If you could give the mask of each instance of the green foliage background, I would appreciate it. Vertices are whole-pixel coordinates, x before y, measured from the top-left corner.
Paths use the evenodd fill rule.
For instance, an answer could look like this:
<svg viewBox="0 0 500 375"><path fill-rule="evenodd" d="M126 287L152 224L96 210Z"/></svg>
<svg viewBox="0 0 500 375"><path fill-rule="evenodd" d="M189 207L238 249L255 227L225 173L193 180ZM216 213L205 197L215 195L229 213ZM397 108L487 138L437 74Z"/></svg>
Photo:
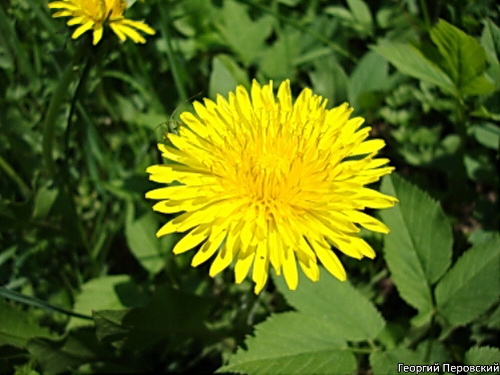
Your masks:
<svg viewBox="0 0 500 375"><path fill-rule="evenodd" d="M91 47L88 36L74 42L64 21L52 19L45 0L0 0L0 326L0 372L21 374L82 373L175 373L322 374L397 374L397 364L428 365L439 363L491 365L500 361L500 199L499 195L500 105L500 8L495 1L392 0L363 1L237 0L149 0L134 3L125 16L144 20L158 31L145 45L118 42L114 35L106 35L98 47ZM343 258L350 280L342 284L324 272L318 284L302 279L296 292L288 291L281 278L275 278L260 296L254 296L250 282L234 285L231 272L210 279L206 267L190 268L190 253L174 257L170 251L180 237L174 234L158 240L153 234L167 218L153 213L143 194L155 186L146 179L145 167L161 162L156 147L168 129L175 129L179 113L190 108L190 100L224 94L241 84L248 87L253 77L262 83L290 78L295 94L306 86L329 99L330 107L348 101L388 145L383 151L398 172L384 179L379 188L401 200L396 207L378 214L391 229L389 236L362 233L379 254L375 261ZM50 114L49 105L68 67L71 80L60 110ZM46 131L52 115L56 125L52 145ZM81 62L73 70L72 55L82 50ZM48 148L55 162L52 167L45 162Z"/></svg>

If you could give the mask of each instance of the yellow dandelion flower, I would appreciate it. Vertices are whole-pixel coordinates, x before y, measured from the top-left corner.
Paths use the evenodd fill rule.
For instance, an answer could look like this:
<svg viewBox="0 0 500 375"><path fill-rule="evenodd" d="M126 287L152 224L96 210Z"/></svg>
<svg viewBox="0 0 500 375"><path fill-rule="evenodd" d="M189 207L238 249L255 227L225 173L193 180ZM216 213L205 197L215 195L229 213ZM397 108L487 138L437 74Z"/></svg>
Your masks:
<svg viewBox="0 0 500 375"><path fill-rule="evenodd" d="M234 262L235 281L240 284L250 271L255 285L255 293L259 293L267 283L269 264L278 275L283 274L289 289L296 289L298 282L298 264L308 278L316 282L319 277L318 259L328 271L340 280L346 280L346 273L332 246L349 256L360 259L365 256L373 259L376 253L358 234L360 225L375 232L388 233L389 229L381 222L363 212L365 208L381 209L393 206L397 200L364 186L392 172L394 168L386 165L389 159L374 157L385 144L381 139L366 140L371 127L360 127L365 120L360 117L349 119L352 110L347 103L330 110L326 109L326 100L305 88L293 103L288 79L280 85L276 98L271 83L262 87L254 80L250 93L240 85L227 99L219 95L215 102L204 98L204 104L194 102L195 114L182 112L179 134L167 134L173 146L158 144L163 156L172 162L149 167L150 179L159 183L178 184L149 191L145 197L160 200L152 209L167 214L184 212L164 225L156 236L189 231L174 247L173 252L179 254L202 245L192 259L192 265L197 266L215 255L209 271L212 278Z"/></svg>
<svg viewBox="0 0 500 375"><path fill-rule="evenodd" d="M73 40L77 38L89 30L93 30L93 44L96 45L102 38L105 25L108 25L122 42L128 37L132 39L135 43L145 43L146 41L138 31L151 35L156 34L153 29L143 22L130 20L122 16L126 6L125 0L63 0L61 1L54 1L48 4L48 7L52 9L62 9L51 16L56 17L73 17L66 23L70 26L79 25L72 35Z"/></svg>

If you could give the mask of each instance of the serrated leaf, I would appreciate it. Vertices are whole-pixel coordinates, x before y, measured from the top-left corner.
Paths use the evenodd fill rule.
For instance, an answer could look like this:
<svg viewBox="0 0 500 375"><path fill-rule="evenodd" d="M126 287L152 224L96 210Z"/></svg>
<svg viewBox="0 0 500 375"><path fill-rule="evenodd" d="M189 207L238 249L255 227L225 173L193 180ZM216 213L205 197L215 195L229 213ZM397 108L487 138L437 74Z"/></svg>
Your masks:
<svg viewBox="0 0 500 375"><path fill-rule="evenodd" d="M294 291L289 290L282 278L274 278L278 289L285 297L289 303L299 311L303 313L325 321L336 331L339 336L351 341L360 341L374 338L384 329L385 321L372 303L351 285L347 282L341 282L322 269L320 279L317 283L312 282L300 273L298 290Z"/></svg>
<svg viewBox="0 0 500 375"><path fill-rule="evenodd" d="M443 59L441 65L447 74L453 81L459 92L463 95L476 95L490 92L494 89L494 85L484 75L486 60L486 55L485 51L482 47L475 39L449 23L441 19L430 31L430 36L432 40L436 45Z"/></svg>
<svg viewBox="0 0 500 375"><path fill-rule="evenodd" d="M464 361L465 365L491 365L494 363L500 363L500 349L496 348L484 346L485 347L474 347L468 350L465 355Z"/></svg>
<svg viewBox="0 0 500 375"><path fill-rule="evenodd" d="M446 271L450 265L452 252L452 236L451 227L440 206L424 192L397 175L393 174L384 178L380 189L385 193L397 197L400 201L394 208L382 211L380 216L392 231L385 237L384 253L393 280L402 298L422 313L426 313L432 310L433 306L431 291L431 285L437 281Z"/></svg>
<svg viewBox="0 0 500 375"><path fill-rule="evenodd" d="M284 374L350 374L356 369L356 361L353 353L349 351L346 343L338 334L337 330L326 321L306 313L289 312L287 313L273 315L267 320L256 327L255 337L248 337L245 343L248 350L239 349L226 366L221 367L217 372L232 372L245 373L251 375Z"/></svg>
<svg viewBox="0 0 500 375"><path fill-rule="evenodd" d="M396 349L385 351L379 351L375 352L370 355L370 362L372 369L373 375L384 375L401 374L398 371L398 364L401 363L408 365L415 364L421 364L421 356L417 353L405 348L396 348Z"/></svg>
<svg viewBox="0 0 500 375"><path fill-rule="evenodd" d="M450 77L433 62L426 57L418 48L406 43L398 43L385 41L371 48L386 59L400 71L410 76L431 84L438 86L446 92L451 93L455 93L455 87Z"/></svg>
<svg viewBox="0 0 500 375"><path fill-rule="evenodd" d="M463 325L470 322L482 313L497 300L500 294L500 280L498 276L500 272L500 238L497 234L491 241L480 243L465 252L438 284L435 293L438 313L454 326Z"/></svg>
<svg viewBox="0 0 500 375"><path fill-rule="evenodd" d="M82 286L82 290L76 299L74 307L74 312L89 315L95 310L117 309L142 305L147 302L147 297L139 288L129 275L112 275L90 280ZM85 326L92 325L92 321L85 320L74 317L72 317L68 325L68 329Z"/></svg>
<svg viewBox="0 0 500 375"><path fill-rule="evenodd" d="M25 348L27 343L31 338L40 337L53 337L54 335L46 328L42 327L36 323L28 313L17 308L1 299L0 300L0 346L5 345L9 345L21 348Z"/></svg>

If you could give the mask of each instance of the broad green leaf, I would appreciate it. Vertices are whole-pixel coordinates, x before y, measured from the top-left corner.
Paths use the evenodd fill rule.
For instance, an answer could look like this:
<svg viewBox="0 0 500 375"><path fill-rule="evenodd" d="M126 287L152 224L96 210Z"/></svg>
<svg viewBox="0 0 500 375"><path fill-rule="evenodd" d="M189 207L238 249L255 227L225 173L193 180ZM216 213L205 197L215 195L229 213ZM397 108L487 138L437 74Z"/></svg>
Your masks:
<svg viewBox="0 0 500 375"><path fill-rule="evenodd" d="M126 237L129 248L133 255L146 270L153 275L154 275L163 269L165 263L161 254L162 250L161 246L162 242L156 237L155 232L157 228L157 220L155 219L155 215L152 211L146 213L139 217L133 218L133 213L131 213L131 217L126 221L125 232ZM133 211L133 205L129 205L129 209Z"/></svg>
<svg viewBox="0 0 500 375"><path fill-rule="evenodd" d="M24 349L29 339L37 337L51 337L55 336L47 329L38 325L28 313L17 308L1 299L0 300L0 346L5 345L9 345Z"/></svg>
<svg viewBox="0 0 500 375"><path fill-rule="evenodd" d="M280 374L350 374L356 369L356 361L353 353L349 351L346 343L339 335L337 329L325 320L306 313L289 312L287 313L273 315L264 322L256 326L255 337L249 337L245 342L246 350L239 348L236 354L231 357L228 364L220 368L217 372L235 372L253 375Z"/></svg>
<svg viewBox="0 0 500 375"><path fill-rule="evenodd" d="M135 282L127 275L115 275L111 276L107 276L91 280L83 285L81 293L77 296L73 311L75 312L91 316L93 311L98 310L116 309L139 306L144 304L148 301L145 293L141 291ZM92 325L92 321L72 317L67 328L72 329L78 327Z"/></svg>
<svg viewBox="0 0 500 375"><path fill-rule="evenodd" d="M348 78L343 68L336 60L333 56L329 55L319 59L315 59L314 63L315 69L309 73L310 78L314 88L314 92L328 99L328 103L340 103L347 100L347 94Z"/></svg>
<svg viewBox="0 0 500 375"><path fill-rule="evenodd" d="M393 208L381 212L382 219L392 231L385 237L385 257L394 282L404 300L425 315L433 309L431 287L446 271L450 265L452 252L452 236L451 227L439 204L432 199L424 192L397 175L393 174L384 178L381 189L384 193L397 197L400 202Z"/></svg>
<svg viewBox="0 0 500 375"><path fill-rule="evenodd" d="M500 140L500 127L493 123L489 122L485 122L479 125L475 125L469 128L472 133L478 142L484 146L491 149L495 150L499 150Z"/></svg>
<svg viewBox="0 0 500 375"><path fill-rule="evenodd" d="M347 3L356 21L366 26L367 30L371 30L373 26L373 22L372 15L370 9L367 5L363 0L347 0Z"/></svg>
<svg viewBox="0 0 500 375"><path fill-rule="evenodd" d="M435 293L438 313L443 317L453 326L463 325L468 323L481 314L497 300L500 294L500 254L500 239L498 235L490 241L477 244L464 253L438 284Z"/></svg>
<svg viewBox="0 0 500 375"><path fill-rule="evenodd" d="M497 307L491 314L488 318L487 321L487 326L490 328L500 330L500 305L497 306Z"/></svg>
<svg viewBox="0 0 500 375"><path fill-rule="evenodd" d="M225 1L221 12L222 24L218 26L219 31L227 43L239 56L244 64L248 65L255 61L262 51L266 40L271 34L274 21L271 16L264 16L254 21L250 18L247 11L247 7L233 0Z"/></svg>
<svg viewBox="0 0 500 375"><path fill-rule="evenodd" d="M468 350L465 354L464 361L465 365L491 365L494 363L498 364L500 361L500 349L497 348L484 346L485 347L474 347Z"/></svg>
<svg viewBox="0 0 500 375"><path fill-rule="evenodd" d="M443 20L439 20L437 24L431 29L430 34L432 40L436 45L441 55L442 59L441 65L448 75L453 81L461 95L473 95L484 94L490 92L494 89L494 85L485 76L486 53L480 44L472 37L450 24Z"/></svg>
<svg viewBox="0 0 500 375"><path fill-rule="evenodd" d="M210 300L166 287L159 287L155 293L152 299L146 306L125 311L115 311L111 310L95 311L93 315L96 326L96 335L101 340L118 343L134 349L146 350L156 343L164 339L176 337L186 339L190 339L194 337L203 338L210 338L211 334L205 324L211 304Z"/></svg>
<svg viewBox="0 0 500 375"><path fill-rule="evenodd" d="M217 94L225 95L229 92L234 90L240 84L248 85L248 80L245 72L233 59L233 58L227 55L220 54L213 59L212 66L212 70L209 83L209 93L210 97L215 98Z"/></svg>
<svg viewBox="0 0 500 375"><path fill-rule="evenodd" d="M384 41L371 48L386 59L403 73L431 84L438 86L446 92L451 93L455 93L455 87L450 77L433 62L426 57L418 48L406 43L399 43Z"/></svg>
<svg viewBox="0 0 500 375"><path fill-rule="evenodd" d="M301 54L301 33L294 29L290 28L284 28L280 34L279 38L272 45L264 50L260 65L261 71L268 77L278 80L290 79L293 81L294 72L295 70L293 64Z"/></svg>
<svg viewBox="0 0 500 375"><path fill-rule="evenodd" d="M484 22L485 26L482 33L481 38L481 44L484 48L486 52L486 57L488 61L489 65L488 73L489 73L496 85L497 89L500 88L500 28L494 23L490 19L486 19Z"/></svg>
<svg viewBox="0 0 500 375"><path fill-rule="evenodd" d="M438 363L450 362L450 356L445 347L442 343L436 340L426 340L421 343L415 351L400 347L395 349L384 351L379 351L375 352L370 355L370 362L372 369L374 375L383 375L400 374L405 372L404 370L398 371L399 365L415 366L417 365L426 366L430 366L437 362ZM425 372L421 370L420 374L435 374L438 372ZM426 370L429 368L423 368Z"/></svg>
<svg viewBox="0 0 500 375"><path fill-rule="evenodd" d="M84 363L95 362L108 350L96 340L94 332L88 329L82 329L71 333L64 339L60 341L56 341L43 339L34 339L29 341L27 348L30 353L36 361L42 368L45 374L53 374L66 373Z"/></svg>
<svg viewBox="0 0 500 375"><path fill-rule="evenodd" d="M363 94L378 91L383 91L387 89L389 81L388 80L388 62L378 54L372 51L369 51L362 57L354 69L349 79L349 103L356 109L359 102Z"/></svg>
<svg viewBox="0 0 500 375"><path fill-rule="evenodd" d="M335 331L338 336L348 340L357 341L375 338L383 329L385 325L384 320L374 305L348 282L341 282L322 269L320 279L317 283L312 282L300 273L298 290L294 291L289 290L282 278L274 278L278 289L285 297L290 304L300 312L327 322Z"/></svg>
<svg viewBox="0 0 500 375"><path fill-rule="evenodd" d="M370 356L370 362L372 369L373 375L386 375L399 374L402 372L398 372L398 364L401 363L407 365L411 365L422 364L421 356L417 353L405 348L396 348L396 349L385 351L379 351L373 352Z"/></svg>

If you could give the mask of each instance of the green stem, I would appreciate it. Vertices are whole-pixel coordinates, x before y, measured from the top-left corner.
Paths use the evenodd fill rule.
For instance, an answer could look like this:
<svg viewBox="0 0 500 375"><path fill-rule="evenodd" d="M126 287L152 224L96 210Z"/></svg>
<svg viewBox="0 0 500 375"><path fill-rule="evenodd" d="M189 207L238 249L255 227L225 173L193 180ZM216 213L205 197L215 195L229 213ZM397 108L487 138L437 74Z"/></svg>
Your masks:
<svg viewBox="0 0 500 375"><path fill-rule="evenodd" d="M428 11L426 0L420 0L420 6L426 27L426 30L429 30L431 27L431 23Z"/></svg>
<svg viewBox="0 0 500 375"><path fill-rule="evenodd" d="M72 61L66 68L55 90L49 105L45 119L43 133L43 157L48 171L50 175L54 176L56 171L56 166L53 157L53 146L58 115L70 85L74 79L78 72L80 63L88 46L83 39L74 55Z"/></svg>
<svg viewBox="0 0 500 375"><path fill-rule="evenodd" d="M27 198L30 194L30 189L28 186L16 172L7 162L1 155L0 157L0 169L2 169L18 186L24 198Z"/></svg>
<svg viewBox="0 0 500 375"><path fill-rule="evenodd" d="M168 60L171 68L174 81L177 91L180 97L181 101L186 101L188 97L186 90L183 83L183 80L180 74L180 70L179 65L176 58L172 44L172 40L169 29L169 25L171 24L169 17L165 10L165 6L159 6L160 16L163 21L161 25L163 33L166 39L167 55Z"/></svg>

